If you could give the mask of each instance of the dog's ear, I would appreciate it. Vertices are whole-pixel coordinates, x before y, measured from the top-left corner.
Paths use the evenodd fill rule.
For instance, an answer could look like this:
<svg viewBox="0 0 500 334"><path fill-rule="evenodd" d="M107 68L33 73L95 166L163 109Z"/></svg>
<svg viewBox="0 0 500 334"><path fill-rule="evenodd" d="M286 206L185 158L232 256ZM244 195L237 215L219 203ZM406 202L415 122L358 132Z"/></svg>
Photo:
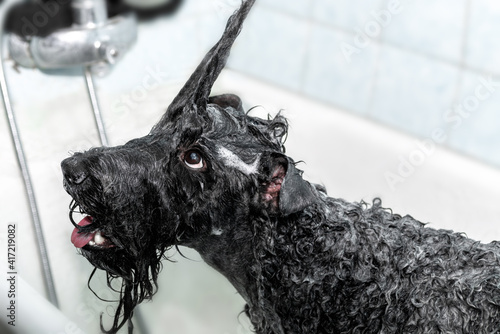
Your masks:
<svg viewBox="0 0 500 334"><path fill-rule="evenodd" d="M160 131L171 124L176 122L180 115L187 113L193 113L199 116L203 116L207 106L212 87L214 83L225 66L230 53L231 48L240 32L244 21L253 5L256 0L243 0L240 8L229 18L224 32L221 38L206 55L195 71L175 98L158 124L153 127L152 132Z"/></svg>
<svg viewBox="0 0 500 334"><path fill-rule="evenodd" d="M237 95L231 94L225 94L223 95L213 96L209 98L209 104L215 104L219 106L224 109L228 107L231 107L236 110L242 112L244 112L242 101Z"/></svg>
<svg viewBox="0 0 500 334"><path fill-rule="evenodd" d="M268 209L272 214L279 214L286 216L298 212L315 203L318 201L317 192L310 183L304 180L302 176L302 171L296 168L295 164L292 160L281 154L274 154L271 158L266 160L272 162L263 167L263 173L268 175L267 179L263 184L261 197Z"/></svg>

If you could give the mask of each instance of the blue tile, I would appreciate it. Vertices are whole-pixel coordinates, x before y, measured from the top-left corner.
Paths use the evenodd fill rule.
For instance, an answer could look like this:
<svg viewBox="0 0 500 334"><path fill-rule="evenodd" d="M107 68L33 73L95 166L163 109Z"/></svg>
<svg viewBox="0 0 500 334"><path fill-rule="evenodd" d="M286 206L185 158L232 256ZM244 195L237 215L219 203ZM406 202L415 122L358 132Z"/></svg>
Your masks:
<svg viewBox="0 0 500 334"><path fill-rule="evenodd" d="M227 17L223 19L220 15L213 13L203 15L203 16L199 18L197 23L198 27L198 34L200 45L200 49L202 52L204 54L210 50L213 46L221 37L224 31L225 25L226 27Z"/></svg>
<svg viewBox="0 0 500 334"><path fill-rule="evenodd" d="M205 14L211 15L214 14L224 21L225 21L239 8L241 4L241 0L212 0L208 1L204 0L196 0L199 2L203 2L204 7L200 4L201 8L205 8Z"/></svg>
<svg viewBox="0 0 500 334"><path fill-rule="evenodd" d="M359 53L354 54L347 59L341 49L344 44L352 44L353 35L316 25L312 30L303 91L308 95L358 113L366 113L372 87L378 51L377 43L363 49L359 49Z"/></svg>
<svg viewBox="0 0 500 334"><path fill-rule="evenodd" d="M308 34L308 27L307 23L265 8L256 7L250 14L240 37L235 44L228 63L229 67L296 91L300 87Z"/></svg>
<svg viewBox="0 0 500 334"><path fill-rule="evenodd" d="M60 75L49 75L36 69L21 68L17 71L14 67L7 62L5 65L7 80L10 96L14 105L18 103L24 104L31 103L34 105L47 101L56 100L62 95L68 95L80 92L84 92L84 87L83 71L79 69L76 73L72 70L60 71Z"/></svg>
<svg viewBox="0 0 500 334"><path fill-rule="evenodd" d="M366 24L373 19L370 14L371 11L380 9L386 2L382 0L315 0L313 6L312 14L314 18L322 22L353 31L357 28L363 29Z"/></svg>
<svg viewBox="0 0 500 334"><path fill-rule="evenodd" d="M370 111L370 116L385 123L416 135L427 137L431 135L434 129L443 127L443 115L452 104L455 93L459 70L451 65L395 48L386 45L382 51L380 67L378 71L372 107Z"/></svg>
<svg viewBox="0 0 500 334"><path fill-rule="evenodd" d="M463 40L466 0L420 0L416 1L403 2L399 9L399 13L391 16L390 20L385 18L384 24L387 24L382 35L384 40L399 46L454 61L460 61Z"/></svg>
<svg viewBox="0 0 500 334"><path fill-rule="evenodd" d="M292 1L288 0L260 0L260 2L257 2L257 5L261 5L280 10L282 12L286 12L303 17L309 17L310 11L312 4L312 0L296 0Z"/></svg>
<svg viewBox="0 0 500 334"><path fill-rule="evenodd" d="M473 67L488 71L493 71L500 74L500 44L499 40L500 32L500 2L497 0L475 0L471 2L471 9L470 26L467 40L466 59L466 63Z"/></svg>
<svg viewBox="0 0 500 334"><path fill-rule="evenodd" d="M158 20L139 25L138 40L134 46L116 65L110 75L99 80L99 84L109 92L114 92L128 91L142 85L144 80L153 73L157 73L158 84L163 84L175 82L183 82L187 76L201 59L202 55L200 51L197 30L197 18L185 17L178 20Z"/></svg>
<svg viewBox="0 0 500 334"><path fill-rule="evenodd" d="M235 8L239 4L234 4L236 0L209 0L211 1L203 0L188 0L183 3L177 16L186 15L205 13L211 11L219 10L225 11L229 7Z"/></svg>
<svg viewBox="0 0 500 334"><path fill-rule="evenodd" d="M500 167L500 77L495 78L488 75L467 72L465 76L458 105L460 105L460 109L454 108L454 110L448 114L447 121L451 130L449 143L452 148L464 153Z"/></svg>

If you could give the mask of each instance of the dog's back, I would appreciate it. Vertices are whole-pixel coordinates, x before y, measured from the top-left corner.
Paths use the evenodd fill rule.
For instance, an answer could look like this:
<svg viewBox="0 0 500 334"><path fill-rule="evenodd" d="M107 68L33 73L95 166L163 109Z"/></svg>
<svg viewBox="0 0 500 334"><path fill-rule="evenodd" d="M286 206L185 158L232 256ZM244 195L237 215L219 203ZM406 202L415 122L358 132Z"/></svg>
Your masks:
<svg viewBox="0 0 500 334"><path fill-rule="evenodd" d="M379 199L372 206L351 203L331 198L324 198L324 202L285 219L275 220L273 226L262 226L259 251L262 265L261 273L266 277L261 281L265 299L274 305L286 333L496 333L500 331L500 248L497 243L481 244L456 233L428 228L409 216L402 217L382 208Z"/></svg>

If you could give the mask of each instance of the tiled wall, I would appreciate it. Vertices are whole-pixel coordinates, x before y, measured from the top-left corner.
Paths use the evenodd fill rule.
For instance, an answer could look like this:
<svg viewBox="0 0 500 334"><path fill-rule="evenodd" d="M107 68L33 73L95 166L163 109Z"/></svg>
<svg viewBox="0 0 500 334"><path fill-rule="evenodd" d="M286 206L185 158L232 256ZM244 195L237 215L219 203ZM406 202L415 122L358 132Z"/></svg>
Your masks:
<svg viewBox="0 0 500 334"><path fill-rule="evenodd" d="M433 140L437 143L496 166L500 165L500 0L258 0L233 51L228 67L298 93L417 136ZM182 83L213 43L219 38L228 17L239 4L241 0L185 0L185 6L174 19L158 20L141 26L137 43L109 76L97 81L101 95L122 93L130 94L151 71L162 72L162 80ZM9 79L13 86L26 88L13 90L14 102L26 103L25 92L30 91L30 101L34 103L79 91L84 92L83 79L79 76L55 76L31 70L22 70L20 74L11 69ZM118 101L105 110L106 114L120 111ZM442 133L438 141L435 132Z"/></svg>
<svg viewBox="0 0 500 334"><path fill-rule="evenodd" d="M390 126L436 142L496 166L500 166L500 3L496 0L298 0L292 1L258 0L230 61L230 67ZM436 132L445 134L438 137L433 136Z"/></svg>

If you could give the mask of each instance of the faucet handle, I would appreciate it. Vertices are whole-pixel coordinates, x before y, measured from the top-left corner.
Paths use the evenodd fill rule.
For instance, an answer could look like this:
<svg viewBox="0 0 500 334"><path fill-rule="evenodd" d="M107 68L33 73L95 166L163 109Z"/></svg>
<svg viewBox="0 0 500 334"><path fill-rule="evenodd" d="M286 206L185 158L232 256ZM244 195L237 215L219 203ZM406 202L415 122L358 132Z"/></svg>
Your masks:
<svg viewBox="0 0 500 334"><path fill-rule="evenodd" d="M102 74L108 71L104 69L115 64L124 53L133 45L137 38L137 20L133 14L116 16L103 22L93 24L83 18L82 25L76 24L69 28L64 28L53 32L49 35L44 37L34 36L27 38L11 33L8 38L8 45L11 58L23 67L46 69L58 69L81 66L90 66L96 69L96 74Z"/></svg>

